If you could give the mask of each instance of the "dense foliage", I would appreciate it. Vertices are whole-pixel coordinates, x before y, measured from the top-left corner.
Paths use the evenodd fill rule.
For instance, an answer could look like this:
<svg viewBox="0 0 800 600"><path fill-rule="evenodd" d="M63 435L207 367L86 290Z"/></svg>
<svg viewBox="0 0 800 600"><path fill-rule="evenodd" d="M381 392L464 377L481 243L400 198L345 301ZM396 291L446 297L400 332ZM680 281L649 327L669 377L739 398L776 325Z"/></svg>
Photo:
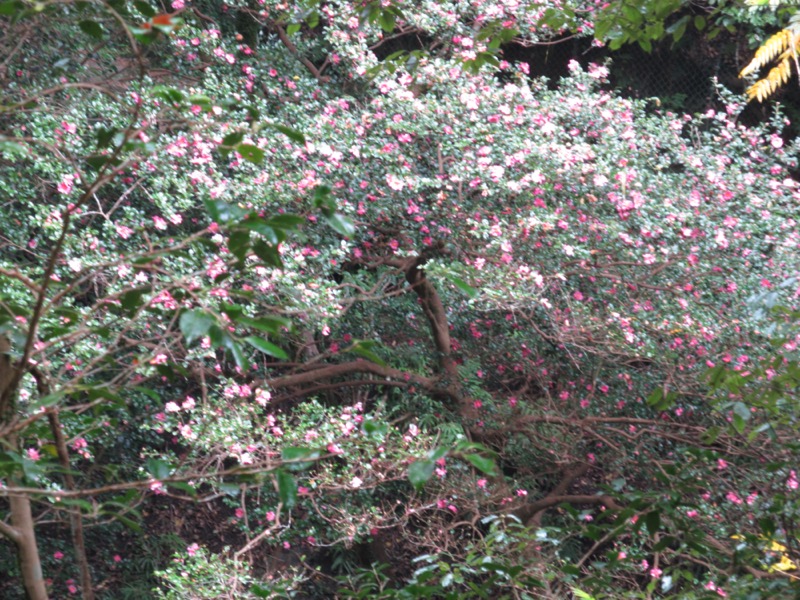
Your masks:
<svg viewBox="0 0 800 600"><path fill-rule="evenodd" d="M546 42L570 29L589 33L623 5L563 7L536 2L311 3L302 7L279 2L175 2L155 8L141 2L31 4L0 2L3 93L0 105L0 530L2 597L215 598L284 597L401 598L778 598L797 594L798 526L798 222L797 146L782 139L782 116L757 129L737 122L745 101L719 88L722 110L684 116L617 95L609 84L607 66L574 62L559 82L531 79L528 64L503 61L502 44ZM663 21L682 4L651 3L642 19Z"/></svg>

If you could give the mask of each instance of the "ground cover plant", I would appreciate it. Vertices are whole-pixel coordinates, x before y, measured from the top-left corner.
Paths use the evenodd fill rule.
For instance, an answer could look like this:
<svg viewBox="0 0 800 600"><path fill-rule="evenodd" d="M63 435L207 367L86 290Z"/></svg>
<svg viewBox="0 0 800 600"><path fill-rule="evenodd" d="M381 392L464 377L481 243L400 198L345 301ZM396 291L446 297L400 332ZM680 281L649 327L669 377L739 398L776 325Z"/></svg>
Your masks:
<svg viewBox="0 0 800 600"><path fill-rule="evenodd" d="M797 594L798 526L798 196L796 144L784 139L782 113L756 129L738 122L746 100L719 87L719 108L685 116L615 93L605 65L573 61L558 82L532 78L528 63L503 60L503 43L550 43L571 31L613 42L634 33L604 25L623 5L565 7L529 2L322 3L96 2L31 3L1 2L0 237L0 589L5 598L167 598L777 598ZM674 5L640 15L645 20L667 20Z"/></svg>

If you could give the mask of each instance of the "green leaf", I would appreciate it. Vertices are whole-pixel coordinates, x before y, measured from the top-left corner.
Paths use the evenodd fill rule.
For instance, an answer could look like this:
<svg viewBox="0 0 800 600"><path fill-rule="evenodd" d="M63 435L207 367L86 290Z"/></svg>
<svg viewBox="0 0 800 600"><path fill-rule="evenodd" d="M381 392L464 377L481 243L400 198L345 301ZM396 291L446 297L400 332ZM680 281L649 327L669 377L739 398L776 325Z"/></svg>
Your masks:
<svg viewBox="0 0 800 600"><path fill-rule="evenodd" d="M19 12L24 8L22 4L17 0L8 0L0 3L0 15L5 15L7 16L14 15Z"/></svg>
<svg viewBox="0 0 800 600"><path fill-rule="evenodd" d="M285 329L292 330L292 322L289 318L278 316L270 316L254 318L243 316L239 316L231 317L239 324L268 333L279 334Z"/></svg>
<svg viewBox="0 0 800 600"><path fill-rule="evenodd" d="M388 10L384 10L381 14L379 19L379 23L383 31L387 33L391 33L395 29L396 23L396 16L392 12Z"/></svg>
<svg viewBox="0 0 800 600"><path fill-rule="evenodd" d="M289 230L295 230L299 228L299 226L305 223L305 219L299 216L290 214L284 214L272 217L266 222L273 228Z"/></svg>
<svg viewBox="0 0 800 600"><path fill-rule="evenodd" d="M744 432L747 424L745 420L738 414L733 414L732 419L732 425L735 431L740 434Z"/></svg>
<svg viewBox="0 0 800 600"><path fill-rule="evenodd" d="M240 344L231 338L230 341L227 345L233 356L237 366L244 372L245 372L249 369L250 365L249 361L245 355Z"/></svg>
<svg viewBox="0 0 800 600"><path fill-rule="evenodd" d="M263 163L265 156L265 152L256 146L251 144L239 144L236 148L237 152L241 155L243 159L255 164L259 164Z"/></svg>
<svg viewBox="0 0 800 600"><path fill-rule="evenodd" d="M283 360L288 359L288 354L278 346L266 340L252 336L245 337L246 342L258 350L270 356Z"/></svg>
<svg viewBox="0 0 800 600"><path fill-rule="evenodd" d="M281 504L288 510L289 510L295 506L297 497L297 484L293 476L284 470L282 469L278 469L275 474L278 487L278 491Z"/></svg>
<svg viewBox="0 0 800 600"><path fill-rule="evenodd" d="M261 585L256 583L250 588L250 592L257 597L262 598L274 598L274 590L268 587L265 587Z"/></svg>
<svg viewBox="0 0 800 600"><path fill-rule="evenodd" d="M485 457L478 454L468 454L463 457L480 471L485 474L491 475L495 474L495 462L490 458Z"/></svg>
<svg viewBox="0 0 800 600"><path fill-rule="evenodd" d="M651 535L655 535L660 529L660 510L654 510L644 515L644 521L646 526L648 530Z"/></svg>
<svg viewBox="0 0 800 600"><path fill-rule="evenodd" d="M137 533L143 533L142 527L135 521L131 519L120 514L113 514L112 512L113 519L121 523L128 528Z"/></svg>
<svg viewBox="0 0 800 600"><path fill-rule="evenodd" d="M139 12L144 16L149 19L153 18L157 13L155 9L151 7L148 3L141 0L135 0L134 5Z"/></svg>
<svg viewBox="0 0 800 600"><path fill-rule="evenodd" d="M89 20L83 20L78 23L79 27L83 32L92 37L96 39L102 39L105 33L103 28L98 22Z"/></svg>
<svg viewBox="0 0 800 600"><path fill-rule="evenodd" d="M216 319L211 315L199 309L185 311L181 316L179 322L179 326L188 343L208 335L210 328L216 324Z"/></svg>
<svg viewBox="0 0 800 600"><path fill-rule="evenodd" d="M8 140L0 140L0 153L6 154L8 158L12 158L15 155L21 155L23 156L28 154L28 148L20 143Z"/></svg>
<svg viewBox="0 0 800 600"><path fill-rule="evenodd" d="M583 600L595 600L595 597L577 588L572 588L572 591L576 598Z"/></svg>
<svg viewBox="0 0 800 600"><path fill-rule="evenodd" d="M283 267L280 254L275 246L267 244L261 240L256 240L253 244L252 249L256 256L262 260L267 265L279 268Z"/></svg>
<svg viewBox="0 0 800 600"><path fill-rule="evenodd" d="M236 131L226 135L223 139L220 145L221 151L225 154L239 145L242 141L244 137L244 131Z"/></svg>
<svg viewBox="0 0 800 600"><path fill-rule="evenodd" d="M228 248L233 255L240 261L240 265L243 265L250 243L250 231L243 229L238 229L231 234L229 239Z"/></svg>
<svg viewBox="0 0 800 600"><path fill-rule="evenodd" d="M656 410L662 411L668 409L674 404L675 394L671 392L666 394L664 393L664 389L659 387L654 390L647 399L647 404Z"/></svg>
<svg viewBox="0 0 800 600"><path fill-rule="evenodd" d="M152 477L157 480L162 480L168 478L171 473L171 466L163 460L150 457L146 461L145 468Z"/></svg>
<svg viewBox="0 0 800 600"><path fill-rule="evenodd" d="M695 27L698 31L703 31L705 28L707 24L705 17L701 15L697 15L694 19L694 23Z"/></svg>
<svg viewBox="0 0 800 600"><path fill-rule="evenodd" d="M223 482L219 484L220 490L227 495L234 498L237 497L242 490L242 486L238 483L230 482Z"/></svg>
<svg viewBox="0 0 800 600"><path fill-rule="evenodd" d="M287 469L294 471L301 471L306 469L313 465L313 462L321 456L321 450L304 447L285 447L280 454L283 461L292 461L285 465Z"/></svg>
<svg viewBox="0 0 800 600"><path fill-rule="evenodd" d="M244 217L245 213L241 208L233 204L219 200L205 199L204 203L212 218L215 222L222 223L226 223L238 220Z"/></svg>
<svg viewBox="0 0 800 600"><path fill-rule="evenodd" d="M460 290L470 298L475 298L478 294L478 290L468 284L463 280L455 276L447 275L446 279L452 283Z"/></svg>
<svg viewBox="0 0 800 600"><path fill-rule="evenodd" d="M267 221L255 215L251 215L241 223L243 226L262 235L270 245L276 245L285 239L285 235L281 229L277 230L268 224Z"/></svg>
<svg viewBox="0 0 800 600"><path fill-rule="evenodd" d="M191 496L196 496L197 492L195 488L186 482L169 482L168 485L169 488L176 489L184 492Z"/></svg>
<svg viewBox="0 0 800 600"><path fill-rule="evenodd" d="M417 460L408 467L408 478L411 483L418 491L421 490L433 474L435 466L435 462L429 459Z"/></svg>
<svg viewBox="0 0 800 600"><path fill-rule="evenodd" d="M349 218L337 212L329 215L323 213L323 216L331 228L345 237L352 237L355 231L355 226Z"/></svg>
<svg viewBox="0 0 800 600"><path fill-rule="evenodd" d="M64 396L64 390L59 390L40 398L38 398L30 403L29 406L31 410L36 410L52 406L58 403Z"/></svg>
<svg viewBox="0 0 800 600"><path fill-rule="evenodd" d="M297 23L292 23L287 26L286 30L286 34L290 37L299 31L301 27L301 24Z"/></svg>
<svg viewBox="0 0 800 600"><path fill-rule="evenodd" d="M292 128L281 124L270 123L269 126L284 134L293 141L302 144L306 144L306 139L303 133L298 130Z"/></svg>
<svg viewBox="0 0 800 600"><path fill-rule="evenodd" d="M362 425L362 430L367 437L380 440L384 438L389 433L389 425L384 422L371 419L365 419Z"/></svg>
<svg viewBox="0 0 800 600"><path fill-rule="evenodd" d="M373 348L381 346L380 344L373 340L356 340L350 347L345 350L346 352L350 352L358 355L370 361L382 366L386 366L386 363L374 352Z"/></svg>
<svg viewBox="0 0 800 600"><path fill-rule="evenodd" d="M144 287L140 287L129 290L119 296L120 304L128 316L132 316L144 303L144 295L151 290L148 288Z"/></svg>
<svg viewBox="0 0 800 600"><path fill-rule="evenodd" d="M184 94L179 90L163 85L153 86L152 91L153 95L169 103L176 104L181 104L184 100Z"/></svg>

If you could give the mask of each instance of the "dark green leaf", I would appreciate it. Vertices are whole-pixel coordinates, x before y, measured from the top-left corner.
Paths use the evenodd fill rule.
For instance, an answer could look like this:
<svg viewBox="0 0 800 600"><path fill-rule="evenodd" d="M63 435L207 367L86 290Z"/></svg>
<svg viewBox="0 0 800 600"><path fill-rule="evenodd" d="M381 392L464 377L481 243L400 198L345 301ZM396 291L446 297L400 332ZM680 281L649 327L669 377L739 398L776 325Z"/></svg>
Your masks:
<svg viewBox="0 0 800 600"><path fill-rule="evenodd" d="M455 286L470 298L474 298L478 295L478 291L473 287L468 284L463 280L455 276L450 275L446 276L447 280L454 284Z"/></svg>
<svg viewBox="0 0 800 600"><path fill-rule="evenodd" d="M355 231L355 226L349 218L337 212L329 215L323 213L323 216L332 229L346 237L352 237Z"/></svg>
<svg viewBox="0 0 800 600"><path fill-rule="evenodd" d="M230 151L241 143L244 137L244 131L236 131L226 135L223 139L221 143L221 148L225 151Z"/></svg>
<svg viewBox="0 0 800 600"><path fill-rule="evenodd" d="M230 235L228 247L230 251L239 261L241 266L244 263L250 243L250 231L243 229L238 229Z"/></svg>
<svg viewBox="0 0 800 600"><path fill-rule="evenodd" d="M241 155L243 159L255 164L259 164L263 163L265 156L265 152L256 146L251 144L239 144L236 148L237 152Z"/></svg>
<svg viewBox="0 0 800 600"><path fill-rule="evenodd" d="M171 473L171 466L163 460L150 457L146 460L145 467L148 473L156 480L162 480L168 478Z"/></svg>
<svg viewBox="0 0 800 600"><path fill-rule="evenodd" d="M14 15L19 12L24 8L22 4L17 0L7 0L9 1L0 2L0 15L5 15L7 16Z"/></svg>
<svg viewBox="0 0 800 600"><path fill-rule="evenodd" d="M646 526L648 530L651 535L655 535L660 529L660 510L654 510L644 515L644 521Z"/></svg>
<svg viewBox="0 0 800 600"><path fill-rule="evenodd" d="M380 345L373 340L356 340L346 351L356 354L370 361L382 366L386 366L386 363L372 350Z"/></svg>
<svg viewBox="0 0 800 600"><path fill-rule="evenodd" d="M237 497L242 490L241 484L232 482L223 482L219 484L220 490L227 495L231 497Z"/></svg>
<svg viewBox="0 0 800 600"><path fill-rule="evenodd" d="M305 218L295 215L285 214L275 216L269 219L267 222L271 227L280 229L291 230L296 230L301 225L305 223Z"/></svg>
<svg viewBox="0 0 800 600"><path fill-rule="evenodd" d="M277 482L280 501L284 508L288 510L295 506L297 497L297 484L293 476L283 469L278 469L275 474Z"/></svg>
<svg viewBox="0 0 800 600"><path fill-rule="evenodd" d="M102 39L105 33L102 26L98 22L89 20L83 20L78 23L80 29L85 33L90 36L97 39Z"/></svg>
<svg viewBox="0 0 800 600"><path fill-rule="evenodd" d="M281 455L281 459L288 462L286 468L293 471L301 471L306 469L313 465L313 462L321 456L321 452L317 449L302 447L287 447L282 450Z"/></svg>
<svg viewBox="0 0 800 600"><path fill-rule="evenodd" d="M292 324L291 320L285 317L275 316L267 316L254 318L243 316L231 317L239 324L259 330L268 333L277 334L281 333L283 329L292 329Z"/></svg>
<svg viewBox="0 0 800 600"><path fill-rule="evenodd" d="M377 439L383 439L387 434L389 430L389 425L384 422L371 419L366 419L363 423L362 428L366 436Z"/></svg>
<svg viewBox="0 0 800 600"><path fill-rule="evenodd" d="M157 13L155 9L151 7L148 3L141 0L135 0L134 5L139 12L144 16L149 19L155 17Z"/></svg>
<svg viewBox="0 0 800 600"><path fill-rule="evenodd" d="M181 316L179 323L180 329L188 343L208 335L210 328L216 324L216 319L211 315L199 309L185 311Z"/></svg>
<svg viewBox="0 0 800 600"><path fill-rule="evenodd" d="M258 350L270 356L283 360L289 359L287 353L280 347L266 340L252 336L245 337L246 342Z"/></svg>
<svg viewBox="0 0 800 600"><path fill-rule="evenodd" d="M392 12L388 10L384 10L381 15L379 21L381 27L383 31L387 33L391 33L394 29L396 24L396 16Z"/></svg>
<svg viewBox="0 0 800 600"><path fill-rule="evenodd" d="M485 474L490 475L495 475L495 462L490 458L484 457L478 454L468 454L463 457L480 471Z"/></svg>
<svg viewBox="0 0 800 600"><path fill-rule="evenodd" d="M433 460L426 459L416 461L409 466L408 471L408 477L410 482L417 490L421 490L434 473L435 463Z"/></svg>
<svg viewBox="0 0 800 600"><path fill-rule="evenodd" d="M267 244L261 240L256 240L253 244L252 249L256 256L262 260L267 265L279 268L283 267L280 254L275 246Z"/></svg>
<svg viewBox="0 0 800 600"><path fill-rule="evenodd" d="M303 133L297 130L290 127L278 124L268 124L272 127L281 133L285 135L293 141L302 144L306 144L306 139Z"/></svg>

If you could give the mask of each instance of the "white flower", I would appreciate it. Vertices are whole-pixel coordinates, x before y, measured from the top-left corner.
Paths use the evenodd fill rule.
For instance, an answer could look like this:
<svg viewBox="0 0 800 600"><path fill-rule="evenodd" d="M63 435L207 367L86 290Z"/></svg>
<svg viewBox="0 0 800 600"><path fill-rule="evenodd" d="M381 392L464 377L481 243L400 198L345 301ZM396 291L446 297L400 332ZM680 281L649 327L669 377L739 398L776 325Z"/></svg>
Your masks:
<svg viewBox="0 0 800 600"><path fill-rule="evenodd" d="M350 482L350 486L353 488L358 488L363 484L363 480L360 478L356 476Z"/></svg>

